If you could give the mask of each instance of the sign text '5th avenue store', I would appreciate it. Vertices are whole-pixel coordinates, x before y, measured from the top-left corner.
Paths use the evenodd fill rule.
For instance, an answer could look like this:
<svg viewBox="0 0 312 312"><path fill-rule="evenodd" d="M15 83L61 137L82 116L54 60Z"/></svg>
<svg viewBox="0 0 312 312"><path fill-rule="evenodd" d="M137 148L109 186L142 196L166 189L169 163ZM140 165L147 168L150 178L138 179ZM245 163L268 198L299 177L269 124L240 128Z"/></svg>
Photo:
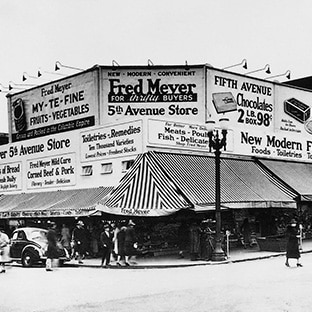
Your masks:
<svg viewBox="0 0 312 312"><path fill-rule="evenodd" d="M200 117L204 115L203 99L204 101L203 69L193 68L189 70L181 68L177 69L126 70L124 69L113 71L102 71L104 86L104 98L103 102L107 103L104 114L105 118L111 121L116 120L129 119L137 116L138 118L146 116L167 117L183 119L188 120L199 121Z"/></svg>

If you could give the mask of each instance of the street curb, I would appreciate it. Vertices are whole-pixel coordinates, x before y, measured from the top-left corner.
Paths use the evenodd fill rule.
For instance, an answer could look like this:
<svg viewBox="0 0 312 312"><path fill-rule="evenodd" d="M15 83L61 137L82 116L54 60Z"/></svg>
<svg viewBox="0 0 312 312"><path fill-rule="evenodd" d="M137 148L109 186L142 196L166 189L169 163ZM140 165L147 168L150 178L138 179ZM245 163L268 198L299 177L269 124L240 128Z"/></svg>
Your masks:
<svg viewBox="0 0 312 312"><path fill-rule="evenodd" d="M83 267L99 269L112 269L116 270L143 269L162 269L175 268L192 267L212 265L221 265L235 263L267 259L276 257L285 256L286 252L275 254L269 255L250 258L232 260L230 259L220 262L210 262L212 261L206 262L196 263L196 262L188 264L187 263L183 264L179 264L149 265L143 265L145 264L126 266L117 266L113 265L108 267L103 268L99 265L89 264L64 263L63 266L70 267ZM301 251L301 254L312 253L312 249L307 251Z"/></svg>

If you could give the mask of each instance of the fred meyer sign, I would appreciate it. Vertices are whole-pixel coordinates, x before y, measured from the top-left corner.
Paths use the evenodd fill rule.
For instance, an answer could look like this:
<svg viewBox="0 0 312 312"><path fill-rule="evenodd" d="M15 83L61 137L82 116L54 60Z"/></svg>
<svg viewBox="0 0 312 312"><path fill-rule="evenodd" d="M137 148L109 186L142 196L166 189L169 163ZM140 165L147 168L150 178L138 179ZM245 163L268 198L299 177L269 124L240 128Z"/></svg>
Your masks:
<svg viewBox="0 0 312 312"><path fill-rule="evenodd" d="M103 120L111 122L118 120L125 120L148 117L176 118L182 120L200 121L204 113L204 72L203 68L191 67L187 69L181 66L177 68L125 69L107 70L102 72L103 88L104 90L102 103L105 103L103 110Z"/></svg>
<svg viewBox="0 0 312 312"><path fill-rule="evenodd" d="M72 130L93 126L96 124L97 109L96 84L96 72L92 71L45 85L12 96L9 101L9 111L11 115L11 124L12 142L30 139Z"/></svg>

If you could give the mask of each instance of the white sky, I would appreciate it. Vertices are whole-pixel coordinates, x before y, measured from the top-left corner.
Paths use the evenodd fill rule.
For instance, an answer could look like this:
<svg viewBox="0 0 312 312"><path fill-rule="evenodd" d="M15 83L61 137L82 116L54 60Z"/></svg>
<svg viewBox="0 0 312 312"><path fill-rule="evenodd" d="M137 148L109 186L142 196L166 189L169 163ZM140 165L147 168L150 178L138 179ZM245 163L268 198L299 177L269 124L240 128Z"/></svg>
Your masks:
<svg viewBox="0 0 312 312"><path fill-rule="evenodd" d="M0 83L7 87L12 80L15 84L23 84L22 78L23 72L35 77L39 68L44 71L54 72L54 67L56 60L66 65L86 69L96 64L111 65L114 59L121 65L146 65L150 58L155 65L190 64L201 64L208 63L218 68L224 67L239 63L245 58L248 62L248 71L256 70L270 64L272 76L291 70L292 79L312 75L312 59L310 55L312 48L311 32L312 28L311 1L273 0L99 0L0 0L0 26L1 34L0 57ZM0 132L8 132L6 98L4 92L0 92ZM41 84L58 76L46 74L40 79L28 79L24 84ZM260 72L254 77L265 78L265 74ZM236 72L245 73L238 68L232 68ZM62 71L67 74L76 73L73 71Z"/></svg>

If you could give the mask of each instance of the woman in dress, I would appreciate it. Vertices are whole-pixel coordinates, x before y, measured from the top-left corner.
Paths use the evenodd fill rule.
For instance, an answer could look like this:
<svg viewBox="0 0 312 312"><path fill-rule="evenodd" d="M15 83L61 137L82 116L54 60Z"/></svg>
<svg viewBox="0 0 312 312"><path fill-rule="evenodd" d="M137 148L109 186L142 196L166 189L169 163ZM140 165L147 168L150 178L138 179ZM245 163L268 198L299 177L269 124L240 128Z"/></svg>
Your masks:
<svg viewBox="0 0 312 312"><path fill-rule="evenodd" d="M297 259L297 267L302 267L302 265L299 260L300 259L299 244L299 239L300 237L299 232L299 228L295 219L292 219L286 230L287 243L286 250L286 260L285 264L288 268L290 266L289 263L289 258L293 258Z"/></svg>
<svg viewBox="0 0 312 312"><path fill-rule="evenodd" d="M9 257L10 250L9 243L10 243L8 235L5 233L3 228L0 228L0 273L4 273L6 272L5 268L5 264L9 262L11 262L10 255Z"/></svg>

